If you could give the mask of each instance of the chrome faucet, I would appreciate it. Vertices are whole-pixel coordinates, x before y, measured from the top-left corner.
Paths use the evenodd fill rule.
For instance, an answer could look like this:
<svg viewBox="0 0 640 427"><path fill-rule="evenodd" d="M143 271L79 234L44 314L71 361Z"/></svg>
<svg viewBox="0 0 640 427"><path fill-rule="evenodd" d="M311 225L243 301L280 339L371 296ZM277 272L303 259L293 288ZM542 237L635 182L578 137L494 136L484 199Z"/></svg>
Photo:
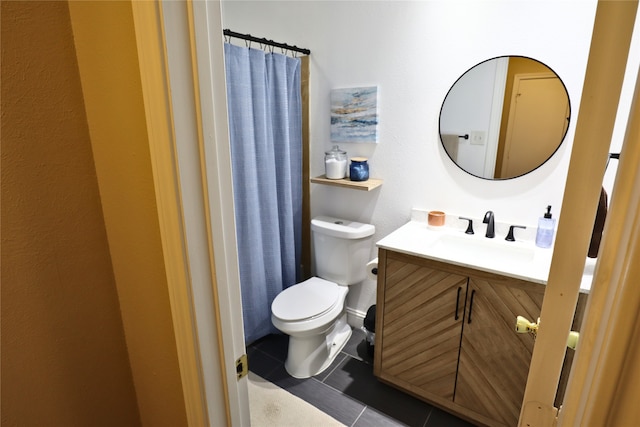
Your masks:
<svg viewBox="0 0 640 427"><path fill-rule="evenodd" d="M490 238L494 238L495 236L494 221L494 213L491 211L487 211L484 216L483 223L487 224L487 227L485 237Z"/></svg>

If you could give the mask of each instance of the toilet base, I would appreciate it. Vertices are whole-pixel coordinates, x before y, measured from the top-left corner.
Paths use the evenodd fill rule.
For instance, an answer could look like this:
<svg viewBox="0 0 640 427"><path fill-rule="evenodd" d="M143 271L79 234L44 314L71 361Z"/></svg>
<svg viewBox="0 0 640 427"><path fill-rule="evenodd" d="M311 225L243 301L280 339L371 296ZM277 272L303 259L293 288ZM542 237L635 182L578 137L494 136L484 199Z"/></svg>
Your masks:
<svg viewBox="0 0 640 427"><path fill-rule="evenodd" d="M289 340L288 354L285 364L285 369L292 377L302 379L311 377L319 374L329 367L337 355L344 347L352 333L352 329L347 323L347 318L346 313L343 313L327 333L309 336L296 336L290 335Z"/></svg>

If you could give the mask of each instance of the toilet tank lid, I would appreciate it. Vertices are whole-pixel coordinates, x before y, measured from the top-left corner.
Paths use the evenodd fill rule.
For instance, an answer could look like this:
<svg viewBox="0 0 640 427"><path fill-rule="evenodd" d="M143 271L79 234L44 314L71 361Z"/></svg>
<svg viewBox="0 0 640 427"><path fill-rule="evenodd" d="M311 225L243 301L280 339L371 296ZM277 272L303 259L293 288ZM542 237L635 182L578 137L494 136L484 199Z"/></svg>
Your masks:
<svg viewBox="0 0 640 427"><path fill-rule="evenodd" d="M367 237L373 235L375 231L375 227L371 224L367 224L328 216L318 216L311 221L313 231L323 234L345 239L357 239Z"/></svg>

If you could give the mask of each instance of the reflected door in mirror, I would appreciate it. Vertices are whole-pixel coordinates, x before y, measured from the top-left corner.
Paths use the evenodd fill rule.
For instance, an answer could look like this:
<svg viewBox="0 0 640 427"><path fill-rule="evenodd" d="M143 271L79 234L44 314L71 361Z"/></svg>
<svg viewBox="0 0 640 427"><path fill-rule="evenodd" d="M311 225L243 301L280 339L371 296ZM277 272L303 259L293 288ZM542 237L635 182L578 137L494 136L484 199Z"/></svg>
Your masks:
<svg viewBox="0 0 640 427"><path fill-rule="evenodd" d="M543 74L526 74L516 75L510 104L506 135L502 157L500 145L498 149L499 156L496 165L496 178L507 178L523 175L536 168L552 156L558 147L558 141L562 141L568 126L569 105L565 89L559 78L553 72Z"/></svg>

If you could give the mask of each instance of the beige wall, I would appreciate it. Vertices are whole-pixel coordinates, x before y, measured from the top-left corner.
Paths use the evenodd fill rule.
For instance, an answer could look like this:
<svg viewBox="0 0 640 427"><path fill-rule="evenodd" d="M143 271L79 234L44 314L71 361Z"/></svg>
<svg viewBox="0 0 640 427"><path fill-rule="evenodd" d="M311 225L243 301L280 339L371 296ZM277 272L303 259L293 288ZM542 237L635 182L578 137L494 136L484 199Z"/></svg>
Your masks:
<svg viewBox="0 0 640 427"><path fill-rule="evenodd" d="M103 211L129 356L142 424L148 426L186 426L186 417L160 234L143 100L131 2L127 1L70 1L69 7L88 123Z"/></svg>
<svg viewBox="0 0 640 427"><path fill-rule="evenodd" d="M186 418L160 241L130 3L126 2L73 2L71 17L67 2L2 2L2 425L131 426L186 426Z"/></svg>
<svg viewBox="0 0 640 427"><path fill-rule="evenodd" d="M1 214L2 236L2 425L135 426L140 422L105 229L79 79L67 6L65 2L3 2L1 11L2 63L2 207Z"/></svg>

